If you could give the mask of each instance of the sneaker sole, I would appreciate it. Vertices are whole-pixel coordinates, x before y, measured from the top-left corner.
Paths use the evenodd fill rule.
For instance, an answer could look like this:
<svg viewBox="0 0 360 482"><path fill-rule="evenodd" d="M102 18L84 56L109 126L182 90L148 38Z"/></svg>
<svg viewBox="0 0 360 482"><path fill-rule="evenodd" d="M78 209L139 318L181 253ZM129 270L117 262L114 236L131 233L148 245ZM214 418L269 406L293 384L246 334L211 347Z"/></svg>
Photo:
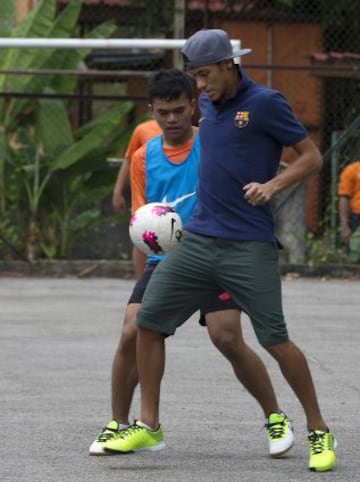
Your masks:
<svg viewBox="0 0 360 482"><path fill-rule="evenodd" d="M281 457L286 454L286 453L292 449L295 444L295 442L293 442L292 445L291 445L285 449L283 451L274 453L270 453L270 456L273 458L277 458Z"/></svg>
<svg viewBox="0 0 360 482"><path fill-rule="evenodd" d="M165 449L165 444L166 443L162 442L161 443L155 446L146 448L142 448L134 450L134 452L150 451L155 452L160 451L164 449Z"/></svg>
<svg viewBox="0 0 360 482"><path fill-rule="evenodd" d="M314 467L309 467L309 470L312 472L323 472L330 471L335 468L336 464L336 459L335 459L332 465L330 465L318 468Z"/></svg>
<svg viewBox="0 0 360 482"><path fill-rule="evenodd" d="M105 447L105 451L108 455L125 454L129 454L137 452L142 452L146 451L155 452L165 449L165 443L163 442L155 446L150 447L146 447L128 451L120 451L112 449Z"/></svg>
<svg viewBox="0 0 360 482"><path fill-rule="evenodd" d="M310 468L308 469L312 472L320 473L322 472L326 472L330 471L335 468L335 464L334 466L330 466L332 467L317 469L319 468Z"/></svg>
<svg viewBox="0 0 360 482"><path fill-rule="evenodd" d="M111 453L107 452L89 452L88 455L91 456L101 456L99 457L103 456L107 456L112 455Z"/></svg>

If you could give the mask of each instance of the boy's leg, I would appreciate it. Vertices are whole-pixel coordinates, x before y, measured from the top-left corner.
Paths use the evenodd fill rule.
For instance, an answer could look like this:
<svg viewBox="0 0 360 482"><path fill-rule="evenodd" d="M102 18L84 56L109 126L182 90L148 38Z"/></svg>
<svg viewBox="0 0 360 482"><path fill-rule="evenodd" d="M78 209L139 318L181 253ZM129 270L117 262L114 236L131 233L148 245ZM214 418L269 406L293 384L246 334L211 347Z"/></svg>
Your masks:
<svg viewBox="0 0 360 482"><path fill-rule="evenodd" d="M155 431L159 428L159 414L160 388L165 366L165 341L163 334L143 328L139 327L137 341L137 359L139 378L141 382L140 386L141 390L141 397L140 420L150 428Z"/></svg>
<svg viewBox="0 0 360 482"><path fill-rule="evenodd" d="M350 255L353 262L359 262L360 260L360 224L352 233L349 241Z"/></svg>
<svg viewBox="0 0 360 482"><path fill-rule="evenodd" d="M134 271L135 279L140 279L144 271L144 267L146 263L146 259L147 259L146 255L139 250L136 246L133 246L132 251L132 258L134 266Z"/></svg>
<svg viewBox="0 0 360 482"><path fill-rule="evenodd" d="M123 424L129 424L129 413L134 391L138 382L138 378L136 360L136 340L137 334L136 319L137 313L140 307L145 290L157 265L157 263L147 264L141 276L135 285L126 309L119 343L114 356L112 367L112 406L113 418Z"/></svg>
<svg viewBox="0 0 360 482"><path fill-rule="evenodd" d="M157 264L148 264L142 274L140 278L136 283L127 305L119 342L114 357L112 365L111 382L111 388L112 420L106 424L90 446L89 451L89 455L110 455L105 450L105 443L111 440L117 439L129 425L129 412L135 389L138 382L138 378L136 362L136 342L137 330L135 322L137 313L145 290L151 276Z"/></svg>
<svg viewBox="0 0 360 482"><path fill-rule="evenodd" d="M136 362L136 344L137 330L135 322L137 314L140 304L131 303L127 307L125 314L121 335L118 346L115 353L112 365L111 382L111 401L113 418L123 424L129 424L129 412L135 389L138 383L138 376Z"/></svg>

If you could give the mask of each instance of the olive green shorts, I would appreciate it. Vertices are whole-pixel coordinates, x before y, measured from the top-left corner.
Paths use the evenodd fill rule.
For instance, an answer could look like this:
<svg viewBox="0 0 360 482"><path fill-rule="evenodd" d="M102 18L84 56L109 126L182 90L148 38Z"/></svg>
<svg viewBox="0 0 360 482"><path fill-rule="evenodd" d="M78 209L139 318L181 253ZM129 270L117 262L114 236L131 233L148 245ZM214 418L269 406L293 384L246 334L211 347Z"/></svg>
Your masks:
<svg viewBox="0 0 360 482"><path fill-rule="evenodd" d="M266 346L288 341L288 334L283 314L281 295L281 281L278 262L278 249L275 243L258 241L235 241L209 237L184 232L180 244L166 255L153 274L145 292L137 319L137 324L141 327L160 332L166 335L172 335L185 321L211 298L227 291L233 300L250 318L256 335L261 345Z"/></svg>

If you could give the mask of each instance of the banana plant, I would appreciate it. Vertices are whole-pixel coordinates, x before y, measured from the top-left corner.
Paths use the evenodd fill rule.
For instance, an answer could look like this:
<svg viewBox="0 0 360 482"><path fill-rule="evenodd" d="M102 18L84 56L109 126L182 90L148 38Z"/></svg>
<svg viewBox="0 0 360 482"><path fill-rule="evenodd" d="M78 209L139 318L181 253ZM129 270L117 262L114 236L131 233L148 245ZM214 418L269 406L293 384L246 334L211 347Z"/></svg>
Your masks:
<svg viewBox="0 0 360 482"><path fill-rule="evenodd" d="M74 132L71 127L66 104L61 100L19 98L10 98L10 102L0 98L0 219L8 218L22 234L24 249L29 260L40 256L66 256L70 245L72 233L87 225L99 216L95 201L111 191L113 180L109 178L109 168L105 161L106 157L117 153L121 143L125 144L128 133L122 121L133 107L132 103L124 102ZM81 0L74 0L67 5L60 14L56 15L56 0L40 0L23 21L10 32L13 37L57 37L68 38L75 35L81 6ZM88 53L88 49L69 50L31 49L7 49L0 59L0 68L5 69L30 69L53 68L76 69ZM71 94L76 86L76 79L63 76L13 76L0 74L0 91L30 93ZM107 38L116 27L108 22L100 25L87 34L87 38ZM3 0L4 6L10 10L13 1ZM1 31L6 32L6 28L0 24ZM96 186L91 185L96 177Z"/></svg>
<svg viewBox="0 0 360 482"><path fill-rule="evenodd" d="M125 145L128 128L119 126L119 121L127 115L134 106L129 102L123 102L100 116L94 121L78 129L74 134L75 141L67 148L60 150L54 158L49 170L49 176L55 179L50 190L51 194L58 193L56 202L52 203L54 215L58 221L58 227L60 243L58 253L60 257L67 257L74 235L99 219L100 213L98 208L99 200L103 199L110 194L113 186L113 173L110 169L105 159L115 152L117 152L119 140ZM44 117L44 126L49 125Z"/></svg>
<svg viewBox="0 0 360 482"><path fill-rule="evenodd" d="M95 204L111 192L113 182L105 159L113 153L113 146L121 137L126 136L126 129L119 129L119 120L129 113L133 106L130 102L122 103L97 118L90 128L86 125L72 133L67 112L62 101L42 100L36 112L36 121L33 128L21 127L12 140L12 158L16 159L11 184L12 202L19 205L26 200L26 208L22 210L28 223L25 240L27 257L31 260L42 254L65 257L71 245L72 234L97 220L100 214ZM49 244L45 238L47 232L58 233L56 246ZM56 132L56 143L50 132ZM24 225L24 221L19 224Z"/></svg>

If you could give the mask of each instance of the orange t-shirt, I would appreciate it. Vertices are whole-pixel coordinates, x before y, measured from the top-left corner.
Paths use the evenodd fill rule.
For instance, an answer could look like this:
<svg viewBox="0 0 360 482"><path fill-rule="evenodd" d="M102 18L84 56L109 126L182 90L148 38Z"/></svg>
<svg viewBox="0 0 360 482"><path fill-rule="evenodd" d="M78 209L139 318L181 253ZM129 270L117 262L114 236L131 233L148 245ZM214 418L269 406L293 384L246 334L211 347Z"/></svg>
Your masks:
<svg viewBox="0 0 360 482"><path fill-rule="evenodd" d="M142 145L134 154L131 160L130 175L131 201L131 212L134 213L138 208L147 203L145 196L145 163L146 145ZM163 147L163 152L170 162L177 164L181 163L188 156L193 144L194 136L184 144L177 147ZM193 128L196 132L197 129Z"/></svg>
<svg viewBox="0 0 360 482"><path fill-rule="evenodd" d="M149 120L141 123L134 129L125 153L125 157L131 162L132 157L136 150L146 143L146 141L162 133L162 131L158 124L153 118Z"/></svg>
<svg viewBox="0 0 360 482"><path fill-rule="evenodd" d="M351 163L345 167L341 173L340 178L338 189L338 196L345 196L349 198L350 202L350 210L352 213L360 215L360 160L355 162Z"/></svg>

